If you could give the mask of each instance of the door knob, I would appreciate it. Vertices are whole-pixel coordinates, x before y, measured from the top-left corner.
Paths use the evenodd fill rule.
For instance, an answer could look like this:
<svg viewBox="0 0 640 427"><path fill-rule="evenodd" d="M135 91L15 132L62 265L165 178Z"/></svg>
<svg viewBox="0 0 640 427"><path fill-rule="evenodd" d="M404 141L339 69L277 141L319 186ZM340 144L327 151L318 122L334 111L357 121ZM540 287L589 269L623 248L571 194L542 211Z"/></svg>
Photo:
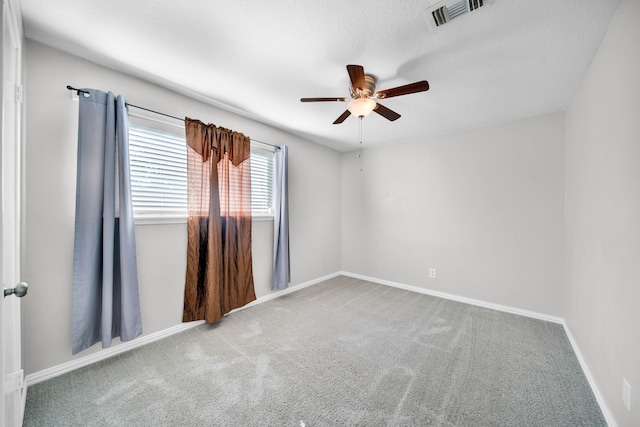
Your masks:
<svg viewBox="0 0 640 427"><path fill-rule="evenodd" d="M24 282L21 282L17 284L15 288L5 288L4 291L4 297L14 294L16 295L16 297L20 298L26 295L28 290L28 284Z"/></svg>

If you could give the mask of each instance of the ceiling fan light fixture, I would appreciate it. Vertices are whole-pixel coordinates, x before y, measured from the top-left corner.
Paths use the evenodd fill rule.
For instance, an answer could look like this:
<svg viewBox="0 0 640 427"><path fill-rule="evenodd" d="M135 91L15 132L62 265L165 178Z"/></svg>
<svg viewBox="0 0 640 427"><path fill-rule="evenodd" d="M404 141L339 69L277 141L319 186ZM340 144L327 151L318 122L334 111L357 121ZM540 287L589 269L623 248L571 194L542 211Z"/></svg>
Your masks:
<svg viewBox="0 0 640 427"><path fill-rule="evenodd" d="M352 114L357 117L366 117L374 110L376 106L376 102L371 99L367 97L353 99L348 105L348 111Z"/></svg>

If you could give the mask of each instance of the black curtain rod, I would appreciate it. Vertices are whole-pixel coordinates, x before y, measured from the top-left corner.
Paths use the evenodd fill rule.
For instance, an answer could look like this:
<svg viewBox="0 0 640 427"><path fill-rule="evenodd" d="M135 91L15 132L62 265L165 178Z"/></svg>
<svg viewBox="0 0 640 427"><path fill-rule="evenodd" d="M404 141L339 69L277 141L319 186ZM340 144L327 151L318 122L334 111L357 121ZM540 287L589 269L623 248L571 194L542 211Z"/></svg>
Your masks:
<svg viewBox="0 0 640 427"><path fill-rule="evenodd" d="M125 104L130 107L132 107L150 112L184 122L184 118L180 118L175 116L160 112L154 110L139 106L126 102ZM75 91L79 97L81 93L91 94L90 92L80 89L75 88L67 84L67 89L71 91ZM280 150L280 146L264 142L259 140L251 139L251 141L267 145L275 148Z"/></svg>

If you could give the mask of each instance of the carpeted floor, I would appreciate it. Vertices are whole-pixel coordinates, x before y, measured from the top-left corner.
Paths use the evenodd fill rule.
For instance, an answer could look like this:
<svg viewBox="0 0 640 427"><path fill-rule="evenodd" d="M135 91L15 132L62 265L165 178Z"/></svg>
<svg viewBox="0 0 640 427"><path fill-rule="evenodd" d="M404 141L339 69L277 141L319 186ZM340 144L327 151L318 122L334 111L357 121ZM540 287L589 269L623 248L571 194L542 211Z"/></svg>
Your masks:
<svg viewBox="0 0 640 427"><path fill-rule="evenodd" d="M24 426L444 426L607 426L561 325L463 304L346 277L339 277L229 315L215 325L204 325L28 388Z"/></svg>

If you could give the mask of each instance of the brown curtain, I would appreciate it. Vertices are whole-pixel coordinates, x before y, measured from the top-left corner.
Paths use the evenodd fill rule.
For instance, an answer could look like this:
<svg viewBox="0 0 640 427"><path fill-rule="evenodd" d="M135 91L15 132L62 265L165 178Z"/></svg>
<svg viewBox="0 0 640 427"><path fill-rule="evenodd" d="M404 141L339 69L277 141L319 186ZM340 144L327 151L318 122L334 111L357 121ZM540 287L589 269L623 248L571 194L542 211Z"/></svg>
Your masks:
<svg viewBox="0 0 640 427"><path fill-rule="evenodd" d="M204 319L208 324L217 321L226 313L256 299L253 280L251 242L251 203L250 138L242 134L186 117L185 121L188 158L188 231L187 266L184 301L183 322Z"/></svg>

